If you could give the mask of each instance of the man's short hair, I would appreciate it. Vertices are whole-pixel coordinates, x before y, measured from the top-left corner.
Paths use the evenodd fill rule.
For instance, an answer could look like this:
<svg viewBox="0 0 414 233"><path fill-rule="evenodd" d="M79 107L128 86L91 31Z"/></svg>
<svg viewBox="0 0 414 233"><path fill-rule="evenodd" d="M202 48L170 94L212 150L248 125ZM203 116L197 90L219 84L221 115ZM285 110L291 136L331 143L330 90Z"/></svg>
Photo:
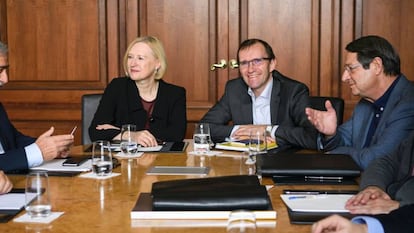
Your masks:
<svg viewBox="0 0 414 233"><path fill-rule="evenodd" d="M360 62L364 69L368 69L370 64L375 57L378 57L382 59L384 70L385 75L400 75L400 59L399 55L392 45L385 39L381 37L374 35L370 35L362 37L351 42L346 46L346 50L349 52L357 53L357 60Z"/></svg>
<svg viewBox="0 0 414 233"><path fill-rule="evenodd" d="M263 45L267 54L268 58L272 59L272 60L276 58L271 46L266 42L263 40L254 38L252 39L248 39L244 41L241 43L237 52L237 61L240 62L239 57L239 53L240 51L250 47L258 43Z"/></svg>

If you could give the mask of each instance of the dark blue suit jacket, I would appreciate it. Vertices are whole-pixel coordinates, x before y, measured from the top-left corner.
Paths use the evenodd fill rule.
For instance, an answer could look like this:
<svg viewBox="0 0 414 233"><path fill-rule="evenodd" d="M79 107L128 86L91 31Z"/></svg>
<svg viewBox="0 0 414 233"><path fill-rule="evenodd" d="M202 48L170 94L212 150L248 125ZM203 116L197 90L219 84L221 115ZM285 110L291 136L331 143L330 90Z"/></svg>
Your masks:
<svg viewBox="0 0 414 233"><path fill-rule="evenodd" d="M323 144L324 151L329 151L334 154L349 154L363 170L370 164L370 162L385 155L391 154L397 149L399 145L409 134L414 128L414 84L403 75L401 75L389 98L384 111L370 143L368 147L364 147L372 118L374 114L374 110L371 103L362 98L355 107L352 117L346 122L338 127L337 134L330 140ZM322 148L320 140L318 148Z"/></svg>
<svg viewBox="0 0 414 233"><path fill-rule="evenodd" d="M23 170L28 169L28 164L26 155L24 147L31 144L37 139L24 135L18 131L16 129L12 124L8 118L7 114L2 104L0 102L0 141L2 145L5 152L4 154L0 154L0 170L7 172L15 170Z"/></svg>
<svg viewBox="0 0 414 233"><path fill-rule="evenodd" d="M409 233L413 232L414 226L414 221L413 223L414 215L414 205L407 205L409 206L400 207L400 208L393 211L388 214L384 214L375 216L381 223L385 232L388 233L392 233L396 232L401 233Z"/></svg>

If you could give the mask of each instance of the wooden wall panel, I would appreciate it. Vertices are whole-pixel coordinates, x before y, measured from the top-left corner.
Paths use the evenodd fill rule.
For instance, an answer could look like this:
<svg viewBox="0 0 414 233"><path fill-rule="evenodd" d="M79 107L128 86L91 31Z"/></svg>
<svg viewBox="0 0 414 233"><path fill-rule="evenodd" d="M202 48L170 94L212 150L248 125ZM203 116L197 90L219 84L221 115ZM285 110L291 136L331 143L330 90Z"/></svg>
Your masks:
<svg viewBox="0 0 414 233"><path fill-rule="evenodd" d="M310 86L312 80L311 69L312 59L319 56L316 54L312 54L312 31L320 28L312 28L312 5L313 1L305 0L253 0L248 2L247 9L247 15L241 15L246 18L247 25L243 25L242 40L249 38L261 38L268 42L273 48L277 61L277 69L282 73L292 78L300 81Z"/></svg>
<svg viewBox="0 0 414 233"><path fill-rule="evenodd" d="M8 88L25 88L33 86L45 89L82 88L84 82L96 82L100 81L99 46L99 26L98 1L83 1L79 0L65 1L41 1L9 0L7 5L8 43L10 51L9 59L10 65L9 73L11 81Z"/></svg>
<svg viewBox="0 0 414 233"><path fill-rule="evenodd" d="M189 105L210 105L214 102L215 97L211 91L215 89L215 83L209 78L214 78L210 73L211 55L210 40L215 41L214 38L210 38L211 30L214 29L215 21L211 22L209 1L205 0L196 1L190 0L173 1L165 0L152 0L147 2L146 8L140 10L146 12L147 18L141 20L145 22L146 26L145 31L141 30L139 35L152 35L156 36L163 42L167 57L168 65L164 80L178 85L187 87L187 97Z"/></svg>
<svg viewBox="0 0 414 233"><path fill-rule="evenodd" d="M218 95L216 90L219 75L223 72L222 70L212 71L210 69L211 64L215 63L221 58L217 56L219 50L227 54L226 47L221 47L223 40L227 40L227 34L217 34L216 28L221 23L217 21L217 14L229 15L226 9L219 8L215 5L224 5L222 0L220 4L209 0L198 0L200 1L186 0L173 1L167 0L153 0L149 1L141 1L139 5L139 10L137 13L132 6L132 10L127 12L127 18L133 21L127 22L127 36L128 43L133 40L136 36L151 35L158 37L163 43L167 58L168 67L163 80L186 88L187 100L187 108L188 128L186 137L192 137L193 127L194 122L197 122L216 101ZM138 35L134 34L136 25L133 16L138 17L139 25ZM221 13L217 12L219 9L226 12ZM229 56L226 54L224 60Z"/></svg>
<svg viewBox="0 0 414 233"><path fill-rule="evenodd" d="M363 8L362 31L363 35L375 34L383 36L393 44L395 48L399 51L402 65L402 71L406 76L412 80L414 80L414 67L412 63L414 60L414 29L412 23L414 20L414 1L406 0L395 1L379 0L365 0L362 4ZM381 17L378 17L378 12L381 12Z"/></svg>
<svg viewBox="0 0 414 233"><path fill-rule="evenodd" d="M101 0L92 1L72 0L59 1L49 0L36 1L14 0L0 0L0 27L2 41L9 45L9 83L0 90L0 98L12 120L21 132L33 136L38 136L51 126L55 126L57 133L64 133L75 125L80 127L81 117L81 96L86 93L94 93L101 92L108 82L107 66L108 62L107 56L106 27L114 24L106 23L108 13L118 10L117 7L106 10L106 4L116 3L116 0L107 1ZM75 143L80 143L81 134L75 136ZM115 66L116 74L120 68ZM117 32L118 24L113 31Z"/></svg>

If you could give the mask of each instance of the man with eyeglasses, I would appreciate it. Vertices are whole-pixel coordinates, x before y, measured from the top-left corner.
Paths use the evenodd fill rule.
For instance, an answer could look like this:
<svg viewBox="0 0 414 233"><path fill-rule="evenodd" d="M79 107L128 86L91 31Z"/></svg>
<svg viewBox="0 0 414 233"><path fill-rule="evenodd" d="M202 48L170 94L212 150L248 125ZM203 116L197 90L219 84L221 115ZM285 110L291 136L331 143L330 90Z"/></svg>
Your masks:
<svg viewBox="0 0 414 233"><path fill-rule="evenodd" d="M258 39L248 39L241 43L237 53L239 68L242 77L230 80L226 84L225 92L221 99L204 115L200 122L210 123L210 134L214 142L221 142L227 140L235 140L247 138L251 130L257 130L261 132L270 134L271 138L276 141L280 147L296 147L316 149L316 139L317 131L308 120L304 110L308 104L309 92L308 88L305 84L289 78L276 71L277 60L270 45L265 41Z"/></svg>
<svg viewBox="0 0 414 233"><path fill-rule="evenodd" d="M386 39L378 36L366 36L349 43L346 47L345 65L342 77L342 81L349 86L353 95L361 97L353 112L352 117L342 125L337 126L335 110L328 100L325 104L327 111L320 111L309 108L305 109L309 119L319 131L318 142L318 149L331 153L348 154L357 162L362 169L366 168L370 162L385 155L393 153L401 142L414 128L414 84L403 75L400 70L400 59L398 53Z"/></svg>
<svg viewBox="0 0 414 233"><path fill-rule="evenodd" d="M17 130L10 121L2 104L0 102L0 169L7 173L9 173L27 169L39 165L45 161L53 159L57 157L66 157L73 142L73 135L69 134L65 135L52 135L54 131L53 127L38 137L37 139L24 135ZM5 85L8 81L7 67L9 66L8 61L8 48L4 43L0 42L0 86Z"/></svg>

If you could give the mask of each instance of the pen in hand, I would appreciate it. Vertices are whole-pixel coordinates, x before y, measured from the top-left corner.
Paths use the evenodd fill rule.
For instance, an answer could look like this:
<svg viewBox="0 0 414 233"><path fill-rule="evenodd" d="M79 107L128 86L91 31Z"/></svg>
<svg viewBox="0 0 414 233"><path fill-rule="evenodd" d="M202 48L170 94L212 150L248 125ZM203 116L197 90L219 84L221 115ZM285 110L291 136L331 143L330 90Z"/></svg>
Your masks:
<svg viewBox="0 0 414 233"><path fill-rule="evenodd" d="M77 128L77 126L74 126L74 127L71 132L71 133L69 134L74 135L75 132Z"/></svg>

